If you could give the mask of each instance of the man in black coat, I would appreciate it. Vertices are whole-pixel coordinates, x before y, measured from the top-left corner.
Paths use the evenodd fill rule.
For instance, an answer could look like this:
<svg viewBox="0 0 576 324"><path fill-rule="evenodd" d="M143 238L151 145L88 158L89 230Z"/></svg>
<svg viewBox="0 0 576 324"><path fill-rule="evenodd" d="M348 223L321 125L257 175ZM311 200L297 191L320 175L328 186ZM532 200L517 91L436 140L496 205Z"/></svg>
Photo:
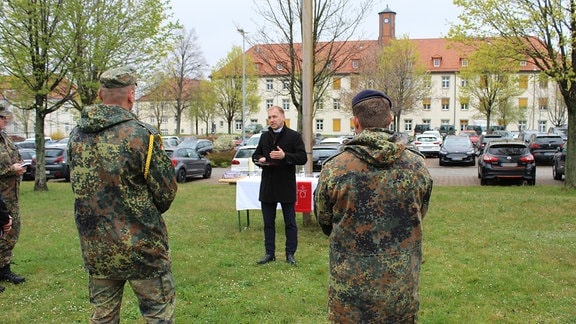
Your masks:
<svg viewBox="0 0 576 324"><path fill-rule="evenodd" d="M308 161L304 143L299 133L285 126L285 116L284 111L281 107L273 106L268 109L268 118L269 130L261 136L259 143L252 157L254 162L263 168L259 196L264 223L265 249L266 255L256 263L260 264L275 261L275 223L277 203L281 204L285 225L286 245L285 243L286 262L296 266L296 261L294 257L297 247L297 228L295 211L296 193L296 165L303 165Z"/></svg>

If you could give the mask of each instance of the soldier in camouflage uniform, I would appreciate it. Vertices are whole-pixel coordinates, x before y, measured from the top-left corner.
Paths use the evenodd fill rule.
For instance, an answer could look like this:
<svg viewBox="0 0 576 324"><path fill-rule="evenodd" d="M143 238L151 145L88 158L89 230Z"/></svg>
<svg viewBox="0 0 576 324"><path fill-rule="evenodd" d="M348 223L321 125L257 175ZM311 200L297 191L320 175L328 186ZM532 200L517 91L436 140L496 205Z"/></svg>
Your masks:
<svg viewBox="0 0 576 324"><path fill-rule="evenodd" d="M0 240L0 280L11 282L17 284L24 282L25 278L16 274L11 271L11 262L14 248L18 240L21 226L19 207L19 188L22 174L26 172L26 167L21 167L22 159L18 149L4 131L13 114L0 105L0 193L7 206L7 210L12 218L12 227ZM0 286L0 293L5 289Z"/></svg>
<svg viewBox="0 0 576 324"><path fill-rule="evenodd" d="M167 229L161 214L167 211L176 195L177 187L174 169L162 146L162 140L156 131L150 126L137 120L131 111L135 97L136 76L134 70L124 67L105 71L101 76L99 94L102 104L84 107L78 126L71 132L68 149L72 188L75 195L75 221L78 229L84 263L89 275L89 296L94 308L90 323L118 323L124 285L128 281L139 301L140 311L147 322L174 323L175 293L175 283L171 268ZM150 135L154 139L149 153ZM150 163L147 169L147 157Z"/></svg>
<svg viewBox="0 0 576 324"><path fill-rule="evenodd" d="M386 130L391 122L391 101L385 94L374 90L364 90L355 96L352 102L354 124L357 136L343 147L343 151L324 162L314 199L315 203L314 211L324 233L330 237L330 274L328 294L329 320L339 323L417 323L419 279L422 256L422 221L427 210L432 188L432 180L421 154L407 150L404 143L397 142Z"/></svg>

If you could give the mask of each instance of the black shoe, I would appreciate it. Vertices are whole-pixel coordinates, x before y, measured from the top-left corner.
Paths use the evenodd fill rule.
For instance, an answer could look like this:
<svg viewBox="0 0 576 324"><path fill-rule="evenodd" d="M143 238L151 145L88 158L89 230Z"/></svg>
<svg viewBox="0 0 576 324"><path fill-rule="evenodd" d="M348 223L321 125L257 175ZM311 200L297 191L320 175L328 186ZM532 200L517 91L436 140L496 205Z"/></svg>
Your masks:
<svg viewBox="0 0 576 324"><path fill-rule="evenodd" d="M286 255L286 262L294 266L296 266L296 261L294 257L295 256L291 254L287 254L289 255Z"/></svg>
<svg viewBox="0 0 576 324"><path fill-rule="evenodd" d="M275 257L274 255L266 254L263 258L258 261L257 260L257 264L264 264L270 262L275 261Z"/></svg>
<svg viewBox="0 0 576 324"><path fill-rule="evenodd" d="M9 264L1 268L0 269L0 281L6 281L11 282L14 284L19 284L25 282L25 278L14 273L10 270L10 264Z"/></svg>

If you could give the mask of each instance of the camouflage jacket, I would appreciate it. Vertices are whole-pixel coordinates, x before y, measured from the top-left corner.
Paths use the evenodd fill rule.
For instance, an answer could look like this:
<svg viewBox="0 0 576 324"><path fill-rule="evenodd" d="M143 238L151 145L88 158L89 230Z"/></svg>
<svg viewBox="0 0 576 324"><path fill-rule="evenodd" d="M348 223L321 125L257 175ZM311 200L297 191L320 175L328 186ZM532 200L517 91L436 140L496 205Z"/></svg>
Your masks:
<svg viewBox="0 0 576 324"><path fill-rule="evenodd" d="M149 125L139 122L132 113L118 106L97 105L84 108L78 126L71 132L68 150L72 189L75 195L75 219L79 235L85 265L90 274L97 278L120 279L142 279L154 277L171 270L167 230L161 214L168 210L176 194L177 188L174 169L168 157L161 146L162 140ZM144 169L148 153L149 137L152 132L155 136L148 177L144 178Z"/></svg>
<svg viewBox="0 0 576 324"><path fill-rule="evenodd" d="M416 315L419 307L418 293L420 268L422 256L422 221L427 210L432 188L432 180L421 155L406 149L405 144L394 142L384 130L374 129L364 131L344 146L344 151L324 162L314 199L316 216L325 233L329 235L330 249L329 318L337 322L400 322Z"/></svg>
<svg viewBox="0 0 576 324"><path fill-rule="evenodd" d="M13 164L22 162L22 158L17 148L5 132L1 131L0 134L0 192L11 214L17 214L19 209L18 206L19 192L20 180L21 178L12 167Z"/></svg>

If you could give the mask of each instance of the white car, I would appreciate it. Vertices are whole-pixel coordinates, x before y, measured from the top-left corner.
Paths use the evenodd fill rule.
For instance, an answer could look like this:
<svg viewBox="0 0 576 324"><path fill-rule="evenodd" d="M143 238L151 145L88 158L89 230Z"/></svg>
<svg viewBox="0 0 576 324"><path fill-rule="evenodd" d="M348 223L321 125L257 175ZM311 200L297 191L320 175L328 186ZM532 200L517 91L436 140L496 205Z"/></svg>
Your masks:
<svg viewBox="0 0 576 324"><path fill-rule="evenodd" d="M322 140L321 140L320 144L344 144L351 140L347 137L330 137Z"/></svg>
<svg viewBox="0 0 576 324"><path fill-rule="evenodd" d="M244 146L238 147L231 163L231 172L238 172L243 175L247 175L253 172L256 173L261 173L261 168L255 165L252 161L252 155L256 149L257 145L248 145Z"/></svg>
<svg viewBox="0 0 576 324"><path fill-rule="evenodd" d="M246 146L252 146L256 147L258 145L261 135L261 133L259 133L252 135L246 142Z"/></svg>
<svg viewBox="0 0 576 324"><path fill-rule="evenodd" d="M425 131L421 134L424 135L433 135L440 141L440 145L442 143L443 139L443 138L439 131L429 130L430 131Z"/></svg>
<svg viewBox="0 0 576 324"><path fill-rule="evenodd" d="M418 150L421 153L426 156L438 156L441 146L441 142L434 135L430 134L419 134L421 135L416 135L413 144Z"/></svg>

